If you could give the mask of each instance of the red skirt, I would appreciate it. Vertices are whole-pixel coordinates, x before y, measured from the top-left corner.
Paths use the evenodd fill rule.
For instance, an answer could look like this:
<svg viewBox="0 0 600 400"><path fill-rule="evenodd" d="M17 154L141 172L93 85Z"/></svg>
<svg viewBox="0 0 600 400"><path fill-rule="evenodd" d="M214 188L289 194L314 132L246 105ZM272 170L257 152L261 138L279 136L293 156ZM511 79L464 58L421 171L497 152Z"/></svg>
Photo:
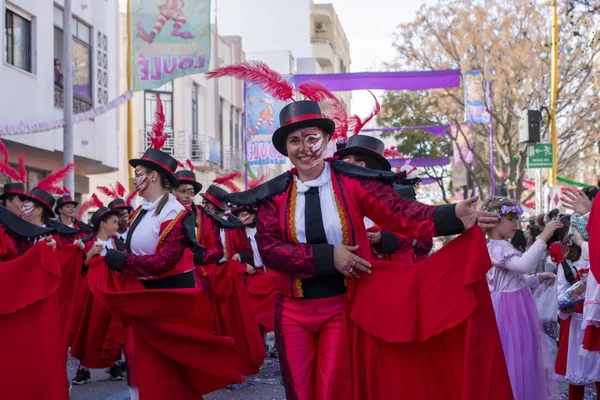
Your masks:
<svg viewBox="0 0 600 400"><path fill-rule="evenodd" d="M167 289L153 290L145 289L137 278L124 276L113 272L105 265L103 256L90 261L90 269L88 275L89 286L96 299L127 326L131 327L134 343L135 369L141 398L145 400L161 400L169 398L181 400L194 400L201 399L203 395L219 389L230 383L243 381L238 365L235 344L232 339L213 335L210 308L206 295L201 289Z"/></svg>
<svg viewBox="0 0 600 400"><path fill-rule="evenodd" d="M221 266L212 265L209 271L212 301L211 302L214 311L215 325L218 335L231 337L235 340L238 350L239 362L242 374L246 376L256 374L260 366L264 361L266 351L250 302L250 298L245 284L243 275L246 270L246 266L238 261L231 260Z"/></svg>
<svg viewBox="0 0 600 400"><path fill-rule="evenodd" d="M57 251L59 262L61 269L62 280L57 292L60 314L61 324L65 342L64 347L65 353L69 345L71 344L72 334L78 322L77 310L78 298L83 279L82 274L83 251L79 250L76 245L71 244L63 247Z"/></svg>
<svg viewBox="0 0 600 400"><path fill-rule="evenodd" d="M54 251L44 241L32 247L22 256L11 261L0 263L0 344L0 359L6 361L0 364L0 391L2 399L28 399L65 400L69 398L66 370L66 354L60 320L59 306L56 293L61 281L61 269Z"/></svg>
<svg viewBox="0 0 600 400"><path fill-rule="evenodd" d="M275 284L271 275L263 269L259 268L256 273L247 277L248 284L247 289L249 295L251 307L252 307L256 321L262 328L265 332L271 332L274 330L275 308L276 293Z"/></svg>
<svg viewBox="0 0 600 400"><path fill-rule="evenodd" d="M390 400L400 398L430 400L436 399L459 400L511 400L513 396L485 274L491 265L483 235L479 228L470 230L418 265L373 261L373 274L349 282L348 296L329 395L330 399Z"/></svg>
<svg viewBox="0 0 600 400"><path fill-rule="evenodd" d="M76 328L71 348L71 355L79 360L82 365L88 368L100 368L111 367L119 357L124 346L124 341L125 333L122 323L117 319L113 317L109 310L104 307L100 302L96 300L89 288L86 276L78 301L82 305L80 318Z"/></svg>

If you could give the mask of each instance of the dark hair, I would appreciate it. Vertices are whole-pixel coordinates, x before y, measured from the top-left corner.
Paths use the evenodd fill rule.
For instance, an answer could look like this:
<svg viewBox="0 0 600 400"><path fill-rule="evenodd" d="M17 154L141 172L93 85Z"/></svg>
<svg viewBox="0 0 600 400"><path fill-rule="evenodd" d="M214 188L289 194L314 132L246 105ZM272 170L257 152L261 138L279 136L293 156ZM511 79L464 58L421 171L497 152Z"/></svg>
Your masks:
<svg viewBox="0 0 600 400"><path fill-rule="evenodd" d="M600 190L600 188L596 186L588 186L584 188L583 187L582 191L588 198L590 201L594 200L594 199Z"/></svg>
<svg viewBox="0 0 600 400"><path fill-rule="evenodd" d="M562 243L568 235L569 230L570 226L570 221L571 215L565 215L560 217L560 221L563 225L563 227L555 231L551 238L547 241L547 247L549 248L551 244L555 242Z"/></svg>
<svg viewBox="0 0 600 400"><path fill-rule="evenodd" d="M517 202L511 199L504 197L497 196L493 196L488 198L484 203L481 208L484 211L490 212L494 212L500 214L500 211L503 206L512 207L519 205Z"/></svg>
<svg viewBox="0 0 600 400"><path fill-rule="evenodd" d="M559 209L554 209L552 210L546 214L544 222L546 224L556 218L559 217L560 212Z"/></svg>
<svg viewBox="0 0 600 400"><path fill-rule="evenodd" d="M545 215L543 214L539 214L536 218L536 224L542 231L546 224L544 218L545 220Z"/></svg>
<svg viewBox="0 0 600 400"><path fill-rule="evenodd" d="M534 224L532 225L530 224L528 231L533 240L537 239L537 237L541 234L542 230L539 226Z"/></svg>
<svg viewBox="0 0 600 400"><path fill-rule="evenodd" d="M366 167L370 169L381 170L380 164L376 162L375 159L367 155L359 154L350 154L355 160L357 162L364 162L366 166Z"/></svg>
<svg viewBox="0 0 600 400"><path fill-rule="evenodd" d="M513 238L511 239L511 243L515 249L519 250L520 252L524 252L526 249L527 244L527 240L525 235L523 231L520 229L518 229L515 234Z"/></svg>
<svg viewBox="0 0 600 400"><path fill-rule="evenodd" d="M167 190L165 194L162 197L158 205L154 215L157 216L161 213L164 207L167 203L169 199L169 195L173 192L173 186L171 182L166 175L156 170L146 167L144 167L149 176L152 172L157 172L160 182L161 187Z"/></svg>

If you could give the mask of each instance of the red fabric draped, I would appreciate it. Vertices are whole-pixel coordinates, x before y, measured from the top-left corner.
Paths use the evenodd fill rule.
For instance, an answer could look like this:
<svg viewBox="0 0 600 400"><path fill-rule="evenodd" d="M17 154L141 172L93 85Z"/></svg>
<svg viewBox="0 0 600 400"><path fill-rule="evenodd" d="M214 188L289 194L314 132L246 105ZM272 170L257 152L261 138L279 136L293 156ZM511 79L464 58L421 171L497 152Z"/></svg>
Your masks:
<svg viewBox="0 0 600 400"><path fill-rule="evenodd" d="M276 292L275 285L272 275L262 268L258 268L256 273L247 277L248 284L247 289L249 296L252 309L257 323L262 326L265 332L272 332L274 329L274 323Z"/></svg>
<svg viewBox="0 0 600 400"><path fill-rule="evenodd" d="M221 388L230 383L243 380L240 375L235 344L231 338L212 336L212 323L209 304L205 294L201 289L172 289L146 290L137 278L114 274L106 265L102 256L89 261L88 284L95 298L126 325L131 326L135 342L135 366L141 398L145 400L161 400L169 398L181 400L194 400L201 399L202 395Z"/></svg>
<svg viewBox="0 0 600 400"><path fill-rule="evenodd" d="M61 269L62 280L57 292L57 296L59 305L61 324L65 342L64 349L66 353L72 337L72 332L78 319L75 315L77 300L83 278L82 275L83 251L79 250L76 245L71 244L62 247L57 251L57 255Z"/></svg>
<svg viewBox="0 0 600 400"><path fill-rule="evenodd" d="M600 196L596 196L593 203L587 226L587 230L589 234L589 241L588 241L590 260L590 269L597 280L600 280ZM585 350L595 352L600 352L600 327L593 325L588 325L585 330L582 346ZM600 299L594 298L588 300L600 301Z"/></svg>
<svg viewBox="0 0 600 400"><path fill-rule="evenodd" d="M79 294L78 302L81 306L79 313L78 323L74 332L74 336L71 348L71 355L79 360L83 366L90 368L103 368L112 366L116 360L120 357L120 353L124 346L125 333L122 323L117 318L113 318L112 314L94 297L88 286L88 281L86 276Z"/></svg>
<svg viewBox="0 0 600 400"><path fill-rule="evenodd" d="M246 270L246 265L236 260L230 260L222 266L213 265L209 266L209 273L212 296L212 302L216 330L219 335L231 337L237 342L239 361L242 374L246 376L258 373L259 366L264 362L265 349L261 335L250 303L250 299L245 284L243 275Z"/></svg>
<svg viewBox="0 0 600 400"><path fill-rule="evenodd" d="M23 255L13 260L0 263L0 344L0 361L0 394L3 399L27 399L64 400L68 399L68 382L66 372L66 355L61 327L56 293L61 281L61 269L53 249L42 242L34 246ZM6 233L2 232L0 236L0 249L5 250L10 247L6 242Z"/></svg>
<svg viewBox="0 0 600 400"><path fill-rule="evenodd" d="M373 275L350 282L348 301L344 315L344 327L341 334L329 399L385 400L401 398L427 400L439 399L454 400L505 400L513 398L511 387L485 275L491 264L482 232L477 228L470 230L418 265L373 261Z"/></svg>

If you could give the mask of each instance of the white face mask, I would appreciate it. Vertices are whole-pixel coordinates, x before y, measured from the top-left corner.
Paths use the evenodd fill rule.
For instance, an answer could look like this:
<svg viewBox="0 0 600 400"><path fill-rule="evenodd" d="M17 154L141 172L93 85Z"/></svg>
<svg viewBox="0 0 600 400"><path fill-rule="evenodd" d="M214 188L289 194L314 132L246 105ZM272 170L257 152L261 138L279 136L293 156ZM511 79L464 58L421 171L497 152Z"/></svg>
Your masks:
<svg viewBox="0 0 600 400"><path fill-rule="evenodd" d="M150 183L150 181L147 173L146 172L141 166L137 166L135 169L134 188L140 195L143 195L144 191L146 190Z"/></svg>
<svg viewBox="0 0 600 400"><path fill-rule="evenodd" d="M24 203L23 201L22 214L23 218L27 220L30 220L33 215L34 207L33 202L29 201L25 201Z"/></svg>

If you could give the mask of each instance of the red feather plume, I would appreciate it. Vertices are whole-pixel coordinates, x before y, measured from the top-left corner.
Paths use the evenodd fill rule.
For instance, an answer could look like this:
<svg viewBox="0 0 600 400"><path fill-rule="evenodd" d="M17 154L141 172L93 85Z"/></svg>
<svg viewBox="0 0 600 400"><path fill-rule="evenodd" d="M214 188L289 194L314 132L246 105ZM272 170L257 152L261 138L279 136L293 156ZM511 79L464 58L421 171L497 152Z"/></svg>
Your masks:
<svg viewBox="0 0 600 400"><path fill-rule="evenodd" d="M260 178L251 180L248 185L249 189L251 189L265 182L266 180L266 176L262 175Z"/></svg>
<svg viewBox="0 0 600 400"><path fill-rule="evenodd" d="M218 184L220 184L226 187L232 192L239 192L240 190L233 182L233 180L241 177L242 176L241 172L237 171L235 171L231 173L217 178L213 181L213 183Z"/></svg>
<svg viewBox="0 0 600 400"><path fill-rule="evenodd" d="M91 198L84 202L79 209L77 219L81 220L84 213L89 209L93 207L99 208L104 206L104 205L96 195L97 194L92 194Z"/></svg>
<svg viewBox="0 0 600 400"><path fill-rule="evenodd" d="M190 171L194 171L195 168L194 167L193 163L188 159L186 159L186 164Z"/></svg>
<svg viewBox="0 0 600 400"><path fill-rule="evenodd" d="M380 113L381 108L379 103L375 95L370 91L369 92L373 97L375 101L375 106L372 112L363 120L355 114L350 120L350 126L353 128L354 134L359 134L360 130L374 117Z"/></svg>
<svg viewBox="0 0 600 400"><path fill-rule="evenodd" d="M150 136L151 142L151 146L155 149L160 150L164 145L169 135L164 132L165 117L162 102L159 95L155 93L155 97L157 101L153 124L152 128L152 132Z"/></svg>
<svg viewBox="0 0 600 400"><path fill-rule="evenodd" d="M64 180L69 174L73 172L75 165L74 163L69 163L67 166L51 174L39 182L37 186L40 189L52 194L64 194L64 189L62 184Z"/></svg>
<svg viewBox="0 0 600 400"><path fill-rule="evenodd" d="M185 169L185 167L184 163L178 160L177 159L178 166L183 169Z"/></svg>
<svg viewBox="0 0 600 400"><path fill-rule="evenodd" d="M24 182L17 171L9 165L9 154L7 149L3 142L0 139L0 152L3 156L3 161L0 167L0 173L2 173L14 180Z"/></svg>
<svg viewBox="0 0 600 400"><path fill-rule="evenodd" d="M396 146L393 146L389 149L385 149L384 152L384 157L389 158L401 158L402 156L402 154L394 147Z"/></svg>
<svg viewBox="0 0 600 400"><path fill-rule="evenodd" d="M339 99L323 85L316 81L312 80L298 85L299 92L312 101L319 103L325 102L329 109L329 111L326 116L335 122L335 129L333 134L332 141L341 138L347 139L348 123L348 117L347 110Z"/></svg>
<svg viewBox="0 0 600 400"><path fill-rule="evenodd" d="M132 191L134 192L129 193L125 200L127 205L131 205L131 204L133 200L136 196L137 195L137 191Z"/></svg>
<svg viewBox="0 0 600 400"><path fill-rule="evenodd" d="M71 191L65 186L63 186L63 191L65 195L69 195L69 196L71 195Z"/></svg>
<svg viewBox="0 0 600 400"><path fill-rule="evenodd" d="M550 246L549 252L550 258L551 256L552 261L558 265L564 261L564 255L562 247L558 242L553 242Z"/></svg>
<svg viewBox="0 0 600 400"><path fill-rule="evenodd" d="M26 179L26 171L24 157L24 152L21 152L21 153L18 160L19 165L18 169L19 181L25 183Z"/></svg>
<svg viewBox="0 0 600 400"><path fill-rule="evenodd" d="M119 182L117 180L116 185L116 192L120 198L123 198L126 192L126 190L124 186Z"/></svg>
<svg viewBox="0 0 600 400"><path fill-rule="evenodd" d="M111 188L107 186L100 186L96 188L99 192L105 195L110 198L115 199L121 198L120 197L116 191Z"/></svg>
<svg viewBox="0 0 600 400"><path fill-rule="evenodd" d="M256 84L264 91L274 98L283 101L289 100L294 101L295 90L293 85L285 79L277 72L268 67L264 62L258 61L248 61L240 63L221 67L207 73L206 76L209 79L213 79L227 76L236 78L241 80L245 80Z"/></svg>

